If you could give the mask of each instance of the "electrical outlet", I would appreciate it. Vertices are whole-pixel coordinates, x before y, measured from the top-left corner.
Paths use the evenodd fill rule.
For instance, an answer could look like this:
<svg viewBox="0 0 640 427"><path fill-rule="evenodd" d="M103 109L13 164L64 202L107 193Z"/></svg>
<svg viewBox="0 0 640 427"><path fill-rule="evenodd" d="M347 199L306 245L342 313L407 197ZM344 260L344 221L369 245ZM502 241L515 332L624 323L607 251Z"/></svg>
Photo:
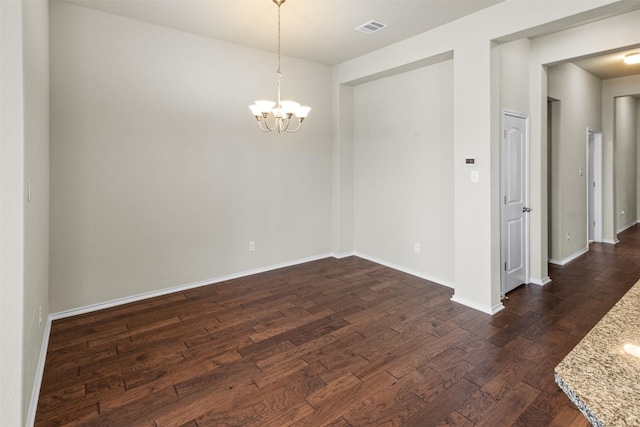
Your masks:
<svg viewBox="0 0 640 427"><path fill-rule="evenodd" d="M418 242L414 243L414 252L417 253L421 253L421 247L420 243L416 243Z"/></svg>
<svg viewBox="0 0 640 427"><path fill-rule="evenodd" d="M40 306L38 310L39 325L42 326L42 307Z"/></svg>
<svg viewBox="0 0 640 427"><path fill-rule="evenodd" d="M251 252L256 251L256 245L255 241L250 241L249 244L249 251Z"/></svg>
<svg viewBox="0 0 640 427"><path fill-rule="evenodd" d="M566 240L569 241L570 239L570 233L567 233L566 236Z"/></svg>
<svg viewBox="0 0 640 427"><path fill-rule="evenodd" d="M621 210L620 213L620 215L625 215L625 211L623 210Z"/></svg>

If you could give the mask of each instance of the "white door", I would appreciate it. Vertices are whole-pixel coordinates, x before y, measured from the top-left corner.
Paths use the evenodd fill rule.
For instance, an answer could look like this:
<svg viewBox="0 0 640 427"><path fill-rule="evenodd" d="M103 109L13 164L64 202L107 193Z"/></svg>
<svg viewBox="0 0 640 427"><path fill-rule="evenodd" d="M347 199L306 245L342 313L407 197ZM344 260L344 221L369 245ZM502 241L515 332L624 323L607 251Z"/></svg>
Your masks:
<svg viewBox="0 0 640 427"><path fill-rule="evenodd" d="M501 229L502 287L503 295L520 285L528 282L529 269L528 236L528 182L528 116L503 112L503 127L501 149L501 200L502 204Z"/></svg>

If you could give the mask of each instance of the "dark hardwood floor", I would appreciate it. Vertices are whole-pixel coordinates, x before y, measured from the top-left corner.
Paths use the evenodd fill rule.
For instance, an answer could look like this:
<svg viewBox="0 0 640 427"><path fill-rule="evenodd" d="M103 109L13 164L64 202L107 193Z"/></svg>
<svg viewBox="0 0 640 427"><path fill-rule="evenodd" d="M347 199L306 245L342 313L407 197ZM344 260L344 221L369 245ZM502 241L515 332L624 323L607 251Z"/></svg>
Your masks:
<svg viewBox="0 0 640 427"><path fill-rule="evenodd" d="M452 290L355 257L324 260L182 292L53 322L35 425L150 426L286 426L393 426L588 426L587 422L554 383L553 368L640 277L640 225L623 232L618 245L592 244L588 253L564 267L551 266L552 283L546 286L524 285L509 293L505 310L492 317L450 301Z"/></svg>

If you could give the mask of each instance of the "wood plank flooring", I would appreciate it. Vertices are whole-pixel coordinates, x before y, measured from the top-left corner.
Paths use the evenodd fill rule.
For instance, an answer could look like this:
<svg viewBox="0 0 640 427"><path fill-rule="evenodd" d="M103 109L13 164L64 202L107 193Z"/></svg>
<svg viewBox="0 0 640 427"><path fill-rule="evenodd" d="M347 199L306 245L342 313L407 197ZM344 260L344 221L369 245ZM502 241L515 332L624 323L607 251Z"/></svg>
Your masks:
<svg viewBox="0 0 640 427"><path fill-rule="evenodd" d="M554 383L553 368L640 277L640 227L633 227L622 234L618 245L592 244L588 253L564 267L551 266L552 283L546 286L524 285L509 293L505 310L492 317L450 301L452 290L358 258L328 259L190 290L53 322L37 413L36 426L77 425L106 426L379 426L588 426L587 422Z"/></svg>

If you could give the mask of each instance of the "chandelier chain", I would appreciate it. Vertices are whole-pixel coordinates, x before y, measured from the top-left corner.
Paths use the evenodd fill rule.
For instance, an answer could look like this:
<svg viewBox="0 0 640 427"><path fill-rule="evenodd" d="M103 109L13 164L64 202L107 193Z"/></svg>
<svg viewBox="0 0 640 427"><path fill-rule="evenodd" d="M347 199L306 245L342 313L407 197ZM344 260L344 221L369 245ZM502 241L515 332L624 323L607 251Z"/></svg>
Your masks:
<svg viewBox="0 0 640 427"><path fill-rule="evenodd" d="M281 75L281 26L280 9L281 7L279 3L278 5L278 26L277 30L278 40L278 66L277 73L280 78Z"/></svg>
<svg viewBox="0 0 640 427"><path fill-rule="evenodd" d="M281 83L282 79L281 66L281 20L280 16L281 10L281 3L277 3L278 7L278 25L277 29L278 49L278 66L276 75L277 77L277 103L279 107L281 98Z"/></svg>

